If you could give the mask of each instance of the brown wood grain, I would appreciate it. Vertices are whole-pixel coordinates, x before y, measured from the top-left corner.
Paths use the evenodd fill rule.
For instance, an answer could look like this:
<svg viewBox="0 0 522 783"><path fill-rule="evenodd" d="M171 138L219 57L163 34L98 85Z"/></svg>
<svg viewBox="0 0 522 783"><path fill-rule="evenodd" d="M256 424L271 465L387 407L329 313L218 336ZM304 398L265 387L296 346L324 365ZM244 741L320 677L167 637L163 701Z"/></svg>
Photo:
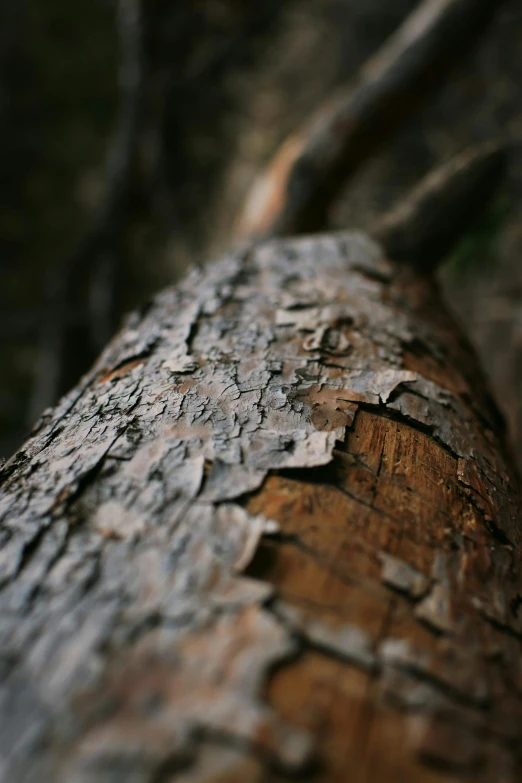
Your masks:
<svg viewBox="0 0 522 783"><path fill-rule="evenodd" d="M320 471L313 481L274 477L247 504L252 513L263 513L280 523L281 539L263 542L248 573L276 585L279 599L299 609L308 622L319 622L338 633L349 624L363 630L371 640L370 649L377 655L387 644L399 645L405 659L384 669L379 680L373 672L355 671L349 663L314 637L296 662L280 667L267 685L268 699L287 718L314 734L325 768L320 780L395 781L447 781L471 775L473 780L493 780L504 764L510 770L509 752L498 741L495 711L489 706L493 695L522 718L520 701L510 695L509 676L501 650L507 651L513 641L510 635L487 621L470 606L470 598L478 592L486 594L495 582L496 551L500 560L510 547L484 528L484 516L464 493L458 477L458 460L427 434L403 422L361 410L343 451L336 453L334 465ZM408 569L419 572L420 591L408 590ZM437 562L442 579L437 581Z"/></svg>

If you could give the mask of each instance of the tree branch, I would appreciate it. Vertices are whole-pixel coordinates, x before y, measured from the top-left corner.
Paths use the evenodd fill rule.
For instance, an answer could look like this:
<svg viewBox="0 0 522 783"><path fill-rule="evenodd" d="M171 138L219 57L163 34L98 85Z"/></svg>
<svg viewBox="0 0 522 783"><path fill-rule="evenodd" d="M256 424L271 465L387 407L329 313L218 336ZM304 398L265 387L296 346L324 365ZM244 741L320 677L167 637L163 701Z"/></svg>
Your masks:
<svg viewBox="0 0 522 783"><path fill-rule="evenodd" d="M468 226L482 210L505 173L506 155L504 148L497 143L488 142L465 151L431 172L389 213L382 218L375 227L373 233L385 249L390 259L416 266L420 271L429 272L445 257Z"/></svg>
<svg viewBox="0 0 522 783"><path fill-rule="evenodd" d="M399 29L363 67L355 84L341 90L327 101L303 127L288 138L274 157L267 170L253 186L236 226L236 235L242 239L268 235L282 235L318 230L326 226L328 210L342 186L390 135L391 131L404 122L419 102L426 98L432 88L439 84L449 68L463 53L501 5L502 0L424 0Z"/></svg>

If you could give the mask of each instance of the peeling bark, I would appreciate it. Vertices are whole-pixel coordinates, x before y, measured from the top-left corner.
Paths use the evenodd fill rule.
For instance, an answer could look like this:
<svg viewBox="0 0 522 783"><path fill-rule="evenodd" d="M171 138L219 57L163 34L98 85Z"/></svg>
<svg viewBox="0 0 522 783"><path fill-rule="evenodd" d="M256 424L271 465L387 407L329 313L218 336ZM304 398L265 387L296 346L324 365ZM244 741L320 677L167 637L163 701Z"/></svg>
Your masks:
<svg viewBox="0 0 522 783"><path fill-rule="evenodd" d="M441 304L434 283L387 261L378 245L361 234L263 243L226 257L163 293L130 319L77 388L43 416L26 445L0 470L0 669L1 781L164 783L168 781L283 781L302 774L315 781L518 781L521 773L522 710L520 533L518 488L498 417L471 349Z"/></svg>

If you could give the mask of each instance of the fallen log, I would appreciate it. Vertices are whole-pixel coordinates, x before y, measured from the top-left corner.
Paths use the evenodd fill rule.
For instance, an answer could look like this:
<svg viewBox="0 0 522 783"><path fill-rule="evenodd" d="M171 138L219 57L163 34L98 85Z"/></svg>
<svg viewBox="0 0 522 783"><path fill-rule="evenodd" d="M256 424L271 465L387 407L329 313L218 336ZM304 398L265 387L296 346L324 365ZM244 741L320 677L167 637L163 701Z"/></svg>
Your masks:
<svg viewBox="0 0 522 783"><path fill-rule="evenodd" d="M459 780L516 782L520 779L522 726L520 502L517 480L499 416L470 346L444 308L435 283L411 264L393 264L378 243L359 233L260 243L230 255L162 293L129 320L79 385L38 423L30 440L0 471L0 736L2 781L69 783L221 783L288 780L440 783Z"/></svg>

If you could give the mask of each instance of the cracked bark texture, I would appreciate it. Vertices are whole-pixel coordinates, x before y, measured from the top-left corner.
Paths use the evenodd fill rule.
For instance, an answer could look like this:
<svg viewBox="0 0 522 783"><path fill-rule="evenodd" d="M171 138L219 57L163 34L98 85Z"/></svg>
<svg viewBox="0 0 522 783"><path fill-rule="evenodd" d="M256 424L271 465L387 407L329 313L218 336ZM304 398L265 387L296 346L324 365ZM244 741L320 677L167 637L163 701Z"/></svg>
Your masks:
<svg viewBox="0 0 522 783"><path fill-rule="evenodd" d="M444 309L433 281L387 261L379 245L362 234L265 242L231 254L161 294L130 319L80 385L39 421L29 441L0 471L0 739L1 781L71 783L263 783L301 778L313 781L519 781L521 772L522 707L520 534L518 490L500 419L468 343Z"/></svg>

